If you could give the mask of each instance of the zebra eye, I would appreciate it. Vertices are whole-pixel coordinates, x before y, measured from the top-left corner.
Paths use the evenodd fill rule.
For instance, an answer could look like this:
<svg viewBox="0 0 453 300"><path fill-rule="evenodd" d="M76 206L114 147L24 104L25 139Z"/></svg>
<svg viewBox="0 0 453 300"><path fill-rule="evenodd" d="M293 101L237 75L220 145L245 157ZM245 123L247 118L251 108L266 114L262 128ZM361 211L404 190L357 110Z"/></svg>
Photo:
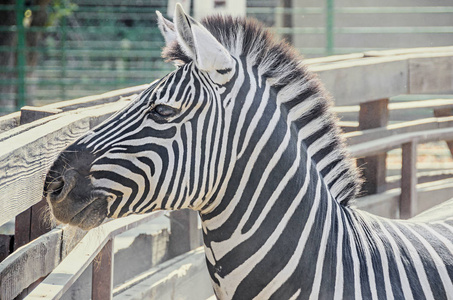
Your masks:
<svg viewBox="0 0 453 300"><path fill-rule="evenodd" d="M176 114L177 110L172 107L165 105L156 105L151 111L152 114L156 116L165 118L170 117Z"/></svg>

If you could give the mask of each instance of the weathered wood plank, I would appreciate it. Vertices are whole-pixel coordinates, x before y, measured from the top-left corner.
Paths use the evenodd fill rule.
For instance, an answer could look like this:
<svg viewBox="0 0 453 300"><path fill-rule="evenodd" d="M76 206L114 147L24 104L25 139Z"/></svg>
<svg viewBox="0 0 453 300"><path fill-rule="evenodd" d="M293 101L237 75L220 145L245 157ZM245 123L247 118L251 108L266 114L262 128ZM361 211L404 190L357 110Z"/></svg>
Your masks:
<svg viewBox="0 0 453 300"><path fill-rule="evenodd" d="M141 277L139 282L128 289L116 290L114 300L130 300L134 299L138 300L151 299L205 299L211 296L213 292L206 266L205 260L204 249L200 247L195 250L186 253L170 260L152 269Z"/></svg>
<svg viewBox="0 0 453 300"><path fill-rule="evenodd" d="M425 55L427 53L451 52L453 52L453 47L451 46L447 46L443 47L424 47L410 48L396 49L376 51L367 51L363 53L367 57L372 57L393 56L400 55L417 54L421 54Z"/></svg>
<svg viewBox="0 0 453 300"><path fill-rule="evenodd" d="M198 216L196 212L187 209L185 210L173 211L170 215L171 233L169 243L170 257L174 257L200 246L200 233L198 227Z"/></svg>
<svg viewBox="0 0 453 300"><path fill-rule="evenodd" d="M62 112L62 110L60 109L53 108L37 107L29 106L25 106L21 108L20 123L21 125L29 123L37 120L42 118L57 114Z"/></svg>
<svg viewBox="0 0 453 300"><path fill-rule="evenodd" d="M337 62L321 65L308 66L310 69L319 75L326 88L333 96L336 105L347 105L363 103L370 100L385 98L401 94L405 94L409 91L407 86L408 78L408 59L402 56L394 57L367 58L349 61Z"/></svg>
<svg viewBox="0 0 453 300"><path fill-rule="evenodd" d="M433 130L437 129L453 127L453 117L443 117L441 118L431 118L421 119L413 121L403 122L385 126L387 127L358 131L348 132L343 135L348 145L354 145L367 142L374 140L392 136L395 135L428 130Z"/></svg>
<svg viewBox="0 0 453 300"><path fill-rule="evenodd" d="M28 130L0 142L0 212L0 226L18 214L41 200L44 180L47 171L58 154L73 141L91 128L92 119L104 115L109 115L124 107L128 103L124 101L119 101L112 104L85 109L75 112L60 114L56 116L50 116L51 120L37 127L32 127ZM47 119L45 118L35 122Z"/></svg>
<svg viewBox="0 0 453 300"><path fill-rule="evenodd" d="M149 86L149 84L145 84L143 85L135 86L123 89L111 91L106 93L70 100L54 103L40 107L32 107L28 106L21 108L24 110L32 109L34 111L51 111L58 112L69 111L77 109L91 107L107 103L115 102L124 97L132 96L139 93ZM21 116L21 112L19 111L0 117L0 134L15 128L22 124L20 121Z"/></svg>
<svg viewBox="0 0 453 300"><path fill-rule="evenodd" d="M389 111L398 110L418 109L429 108L434 110L441 109L449 109L447 108L453 109L453 99L445 98L433 98L428 100L407 101L401 102L392 102L388 104ZM336 106L331 109L337 113L354 113L360 111L360 105L353 105L351 106ZM447 95L442 95L444 97Z"/></svg>
<svg viewBox="0 0 453 300"><path fill-rule="evenodd" d="M92 264L92 300L107 300L112 299L113 281L113 268L114 264L113 262L114 258L113 251L113 239L110 239L96 256Z"/></svg>
<svg viewBox="0 0 453 300"><path fill-rule="evenodd" d="M411 58L409 61L409 68L410 72L409 81L409 92L414 94L421 93L451 93L453 90L453 55L448 56L432 57L423 57Z"/></svg>
<svg viewBox="0 0 453 300"><path fill-rule="evenodd" d="M363 103L375 99L386 98L397 95L412 93L439 93L444 92L448 93L453 90L452 69L453 53L450 49L438 50L442 52L422 53L411 53L403 55L384 56L341 61L324 64L307 65L310 69L319 75L326 88L333 95L336 105L347 105Z"/></svg>
<svg viewBox="0 0 453 300"><path fill-rule="evenodd" d="M148 87L150 84L142 84L144 85L135 86L117 90L112 91L101 94L84 97L71 100L63 101L43 106L44 109L60 109L63 111L67 111L94 106L117 101L124 97L128 97L133 95L138 94ZM153 81L152 84L157 81Z"/></svg>
<svg viewBox="0 0 453 300"><path fill-rule="evenodd" d="M44 219L39 216L47 210L48 205L43 198L41 201L16 216L15 227L15 249L16 249L24 245L30 241L50 230L51 228L41 221ZM62 111L58 109L46 109L35 107L26 106L21 108L20 124L27 124L43 118L57 114Z"/></svg>
<svg viewBox="0 0 453 300"><path fill-rule="evenodd" d="M10 257L4 263L0 264L0 278L3 278L3 274L8 274L9 282L17 282L14 293L19 293L34 283L34 278L41 278L46 276L56 267L60 260L65 258L69 252L73 249L86 233L86 232L75 227L69 226L55 229L41 236L34 241L23 246ZM40 257L36 255L37 240L39 243L39 247L53 249L58 246L58 251L51 251ZM36 272L34 277L23 277L24 269L32 268ZM37 268L42 264L46 264L47 268ZM0 279L0 290L6 286L1 284L2 280ZM1 299L7 299L0 294ZM59 235L58 242L55 235ZM29 260L30 256L34 260ZM56 264L52 265L53 261ZM10 283L4 283L7 285Z"/></svg>
<svg viewBox="0 0 453 300"><path fill-rule="evenodd" d="M27 299L59 299L70 287L90 264L106 243L115 236L123 232L163 215L163 211L150 214L142 215L135 215L105 223L97 228L90 230L87 234L67 256L40 285L28 295Z"/></svg>
<svg viewBox="0 0 453 300"><path fill-rule="evenodd" d="M15 112L4 116L0 116L0 134L16 127L20 125L20 112Z"/></svg>
<svg viewBox="0 0 453 300"><path fill-rule="evenodd" d="M419 214L412 218L411 219L412 221L421 222L433 222L445 220L451 217L453 212L453 198L451 199L446 201L442 203L428 209Z"/></svg>
<svg viewBox="0 0 453 300"><path fill-rule="evenodd" d="M114 259L114 287L120 286L120 285L127 289L132 280L140 274L147 271L153 267L168 260L169 244L169 228L161 228L163 229L137 234L131 243L125 248L115 250ZM119 244L124 246L124 241L129 239L132 237L126 238L120 235L115 238L115 249ZM146 226L150 228L154 226Z"/></svg>
<svg viewBox="0 0 453 300"><path fill-rule="evenodd" d="M352 60L364 58L362 57L366 56L362 53L353 53L351 54L335 55L324 57L305 59L304 62L307 65L313 65L330 63L335 62Z"/></svg>
<svg viewBox="0 0 453 300"><path fill-rule="evenodd" d="M62 240L61 255L61 259L65 259L68 254L76 247L80 240L82 240L86 235L87 233L88 232L77 227L71 226L65 226L63 232Z"/></svg>
<svg viewBox="0 0 453 300"><path fill-rule="evenodd" d="M350 146L347 147L352 156L359 157L367 156L377 154L391 150L395 148L401 147L402 144L413 141L417 141L419 143L424 143L433 141L453 139L453 128L443 128L441 129L429 130L395 135L371 141Z"/></svg>
<svg viewBox="0 0 453 300"><path fill-rule="evenodd" d="M401 188L396 188L379 194L362 197L357 199L354 205L359 209L364 210L377 215L389 218L399 218L399 200L401 192ZM417 195L417 209L415 213L418 214L428 209L444 202L451 198L453 191L453 179L451 178L432 182L424 183L416 185Z"/></svg>
<svg viewBox="0 0 453 300"><path fill-rule="evenodd" d="M23 289L27 288L31 284L43 276L47 275L57 266L60 261L61 239L62 229L55 229L48 233L38 238L25 246L21 247L0 263L0 299L12 299L21 293Z"/></svg>

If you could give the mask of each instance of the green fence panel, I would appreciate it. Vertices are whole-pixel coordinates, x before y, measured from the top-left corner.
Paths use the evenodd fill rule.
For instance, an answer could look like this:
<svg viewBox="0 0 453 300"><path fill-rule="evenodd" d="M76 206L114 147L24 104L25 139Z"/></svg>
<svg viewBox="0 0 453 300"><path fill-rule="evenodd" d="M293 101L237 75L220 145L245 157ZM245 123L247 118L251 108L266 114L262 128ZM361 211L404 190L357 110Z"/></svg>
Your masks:
<svg viewBox="0 0 453 300"><path fill-rule="evenodd" d="M40 105L150 82L175 69L172 65L162 61L160 55L164 42L157 28L155 10L159 10L166 15L168 0L53 0L45 7L48 18L46 26L33 26L32 19L44 9L25 0L16 0L14 5L0 4L0 12L14 13L16 21L14 25L0 23L0 33L15 33L17 42L12 45L0 42L0 55L15 57L16 61L10 65L0 65L0 97L1 103L6 103L0 110L0 114L10 112L24 105ZM417 6L379 7L378 1L374 7L340 7L335 0L320 1L317 7L306 7L302 1L258 0L247 0L247 15L260 19L278 35L289 37L299 51L307 57L386 49L390 47L383 43L377 47L364 43L344 42L345 36L363 40L383 35L391 39L407 38L416 39L423 35L438 36L439 41L453 38L453 22L408 26L385 24L344 25L344 18L367 20L368 16L377 15L394 20L418 15L435 20L449 17L453 20L453 5L435 6ZM29 40L32 35L39 36L39 43L30 44ZM292 27L282 21L285 16L291 16ZM299 23L304 19L313 20L305 23ZM290 2L293 7L282 7Z"/></svg>

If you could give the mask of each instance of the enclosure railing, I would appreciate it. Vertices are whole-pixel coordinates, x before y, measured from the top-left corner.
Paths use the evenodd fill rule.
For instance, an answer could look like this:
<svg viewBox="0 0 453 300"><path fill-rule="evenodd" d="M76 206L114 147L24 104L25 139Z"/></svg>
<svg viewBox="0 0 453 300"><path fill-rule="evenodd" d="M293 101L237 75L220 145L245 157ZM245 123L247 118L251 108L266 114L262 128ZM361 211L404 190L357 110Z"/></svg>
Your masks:
<svg viewBox="0 0 453 300"><path fill-rule="evenodd" d="M453 190L453 181L451 177L431 178L418 183L415 161L417 143L438 140L453 140L453 101L447 97L437 100L397 103L389 102L389 98L404 94L415 99L428 94L453 94L453 47L435 48L411 49L362 53L306 60L308 67L319 75L329 91L333 94L339 114L353 111L358 114L358 120L352 129L351 124L342 123L348 131L345 135L351 153L360 160L359 166L365 165L364 172L367 182L365 191L368 195L357 200L357 206L384 216L406 218L449 198ZM116 234L154 216L138 216L108 223L87 236L85 241L90 240L89 246L75 245L80 239L69 236L63 228L54 229L31 242L34 237L39 218L39 205L43 205L42 190L45 175L55 157L71 142L129 103L131 95L136 94L145 89L144 85L99 95L53 104L41 108L27 107L16 113L0 118L0 212L0 226L16 216L16 239L25 245L16 245L17 250L0 264L0 299L11 300L29 287L28 293L38 284L31 295L53 294L58 299L88 264L100 253L110 253L111 241ZM399 124L389 124L389 110L416 108L429 107L435 110L435 117ZM389 149L403 148L402 178L398 182L386 183L385 164L385 154ZM185 240L185 252L197 245L199 239L172 229L174 240ZM187 216L179 216L184 228L195 228L196 220ZM100 254L100 267L94 269L111 274L111 267L102 268L103 262L110 254ZM89 250L88 259L77 260L78 253ZM63 260L69 251L75 246L78 250ZM76 269L64 269L73 264L78 265ZM107 292L111 297L111 286ZM93 291L104 295L104 291ZM101 250L107 244L107 250ZM56 267L62 260L61 267Z"/></svg>
<svg viewBox="0 0 453 300"><path fill-rule="evenodd" d="M23 0L19 0L12 4L0 4L0 13L14 15L10 22L0 26L0 34L5 35L0 43L0 55L6 59L0 59L0 114L16 111L25 105L40 105L65 100L152 81L172 69L172 65L163 63L160 57L163 40L156 26L155 10L160 10L165 14L167 10L167 0L114 2L98 1L51 1L48 6L29 5ZM453 6L438 6L344 7L332 0L324 0L316 7L300 7L297 1L280 1L280 6L270 6L270 2L248 1L247 15L254 16L272 26L275 31L291 40L299 36L314 36L314 40L321 39L322 43L295 45L305 56L338 54L370 50L378 47L395 48L384 43L372 46L356 46L339 45L339 39L346 35L355 36L362 34L382 34L386 36L399 33L399 39L409 41L420 34L439 35L453 35L453 24L446 21L438 24L436 16L453 15ZM370 15L394 16L390 20L401 19L401 15L409 16L419 14L427 17L422 19L434 20L432 24L410 25L361 24L360 26L344 25L341 19L362 19ZM298 24L304 18L311 18L310 24ZM436 46L436 42L426 40L425 45Z"/></svg>

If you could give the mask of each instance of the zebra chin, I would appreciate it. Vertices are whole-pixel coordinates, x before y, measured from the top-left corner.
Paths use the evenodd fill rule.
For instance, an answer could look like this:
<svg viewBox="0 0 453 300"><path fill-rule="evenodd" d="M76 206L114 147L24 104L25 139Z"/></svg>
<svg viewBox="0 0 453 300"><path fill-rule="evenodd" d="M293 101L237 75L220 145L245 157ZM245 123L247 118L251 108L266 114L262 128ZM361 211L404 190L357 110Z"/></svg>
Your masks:
<svg viewBox="0 0 453 300"><path fill-rule="evenodd" d="M82 229L87 230L94 228L102 224L104 220L108 217L108 211L109 197L107 196L85 197L81 198L70 193L64 198L55 203L53 195L49 193L46 197L51 209L53 215L58 222L78 227Z"/></svg>

